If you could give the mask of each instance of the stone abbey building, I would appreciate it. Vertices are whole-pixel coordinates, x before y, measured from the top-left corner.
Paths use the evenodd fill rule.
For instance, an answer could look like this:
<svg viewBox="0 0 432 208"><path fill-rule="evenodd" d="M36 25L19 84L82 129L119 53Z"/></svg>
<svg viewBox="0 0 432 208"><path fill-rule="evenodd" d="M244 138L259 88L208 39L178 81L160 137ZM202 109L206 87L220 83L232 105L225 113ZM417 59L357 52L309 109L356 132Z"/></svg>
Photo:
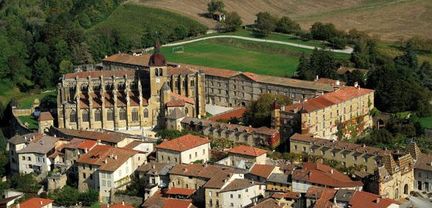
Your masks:
<svg viewBox="0 0 432 208"><path fill-rule="evenodd" d="M78 70L74 73L65 74L58 86L58 120L60 128L79 129L110 129L114 130L148 128L163 125L166 117L170 117L170 111L178 114L180 110L186 117L200 117L206 115L205 108L206 103L223 106L246 106L252 101L258 99L261 94L268 93L283 94L295 101L300 101L305 98L313 97L337 89L332 84L313 81L307 81L242 72L207 67L168 63L160 52L157 45L156 53L152 54L133 55L120 53L105 58L102 62L102 66L88 70Z"/></svg>
<svg viewBox="0 0 432 208"><path fill-rule="evenodd" d="M205 109L204 85L205 75L197 71L193 71L186 68L169 66L163 55L159 53L159 47L157 44L155 53L145 59L146 63L141 62L143 57L121 54L115 55L105 59L101 70L84 71L66 74L62 78L58 86L58 124L60 128L77 129L108 129L113 130L132 129L151 128L163 125L165 117L175 109L179 109L186 115L193 117L200 117L206 114Z"/></svg>

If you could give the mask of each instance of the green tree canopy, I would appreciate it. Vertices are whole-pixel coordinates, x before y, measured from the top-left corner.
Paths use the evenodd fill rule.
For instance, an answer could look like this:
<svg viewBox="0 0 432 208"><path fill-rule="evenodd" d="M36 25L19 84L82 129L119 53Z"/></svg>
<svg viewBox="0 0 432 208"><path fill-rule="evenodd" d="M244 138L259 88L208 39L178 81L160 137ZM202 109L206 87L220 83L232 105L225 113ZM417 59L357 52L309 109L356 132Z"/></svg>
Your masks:
<svg viewBox="0 0 432 208"><path fill-rule="evenodd" d="M262 36L266 36L268 35L276 29L276 27L277 19L269 13L267 12L260 12L256 15L255 26L256 32L258 32L257 35Z"/></svg>
<svg viewBox="0 0 432 208"><path fill-rule="evenodd" d="M275 30L276 32L285 33L295 33L301 30L300 26L299 24L288 17L286 16L284 16L278 20L276 26Z"/></svg>
<svg viewBox="0 0 432 208"><path fill-rule="evenodd" d="M237 30L241 27L242 23L241 17L239 16L237 12L231 12L227 14L226 15L225 19L222 23L223 29L227 32L232 32Z"/></svg>
<svg viewBox="0 0 432 208"><path fill-rule="evenodd" d="M291 100L286 96L274 94L267 93L262 95L255 101L254 101L248 106L244 116L244 120L245 124L250 125L254 127L259 127L264 126L271 127L271 113L273 109L272 107L274 102L280 105L286 105L291 103Z"/></svg>
<svg viewBox="0 0 432 208"><path fill-rule="evenodd" d="M213 14L217 12L221 12L222 13L224 12L224 8L225 6L223 1L221 0L212 0L208 3L208 7L207 9L209 13L209 14Z"/></svg>

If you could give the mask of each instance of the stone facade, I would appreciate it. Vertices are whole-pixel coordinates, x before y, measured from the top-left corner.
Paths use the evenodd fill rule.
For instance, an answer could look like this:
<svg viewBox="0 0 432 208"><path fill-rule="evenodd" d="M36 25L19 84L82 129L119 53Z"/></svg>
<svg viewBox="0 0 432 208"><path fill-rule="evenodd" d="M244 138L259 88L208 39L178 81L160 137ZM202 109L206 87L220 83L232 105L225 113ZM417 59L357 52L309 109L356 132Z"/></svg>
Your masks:
<svg viewBox="0 0 432 208"><path fill-rule="evenodd" d="M185 114L194 117L199 117L205 115L204 83L205 77L202 73L179 67L168 66L165 61L163 55L156 53L149 57L134 57L140 60L147 60L149 64L132 63L128 64L122 62L123 54L118 54L103 60L103 69L99 71L93 71L77 72L64 75L58 85L58 118L59 128L78 129L103 129L116 130L150 128L165 125L164 119L167 114L167 103L175 101L176 106L181 108ZM156 63L150 63L154 59L158 59Z"/></svg>
<svg viewBox="0 0 432 208"><path fill-rule="evenodd" d="M182 129L185 129L199 132L204 135L213 137L214 138L221 138L228 139L236 143L243 143L247 144L251 146L264 146L273 148L278 146L280 143L280 135L278 130L265 127L256 128L233 124L222 123L220 122L215 122L208 120L204 120L196 118L186 117L181 122Z"/></svg>
<svg viewBox="0 0 432 208"><path fill-rule="evenodd" d="M295 101L300 101L305 98L311 98L324 93L333 91L334 89L332 85L311 81L306 81L274 76L260 75L248 72L238 72L225 69L220 69L197 66L201 72L206 74L205 90L207 103L210 104L230 107L237 106L246 106L253 101L259 98L261 94L268 93L284 95Z"/></svg>
<svg viewBox="0 0 432 208"><path fill-rule="evenodd" d="M362 133L366 129L372 127L373 122L369 112L374 108L374 91L355 86L353 87L343 87L335 91L324 95L287 106L274 106L274 110L272 113L272 127L280 130L283 136L289 136L294 133L311 134L317 137L329 139L335 139L339 137L346 137L357 136Z"/></svg>
<svg viewBox="0 0 432 208"><path fill-rule="evenodd" d="M405 197L414 189L414 161L409 153L397 153L373 147L346 142L315 138L310 135L305 135L295 134L290 139L290 152L301 154L306 153L310 155L318 156L327 159L335 160L342 163L346 167L355 167L365 175L369 175L369 180L366 189L381 196L396 199Z"/></svg>

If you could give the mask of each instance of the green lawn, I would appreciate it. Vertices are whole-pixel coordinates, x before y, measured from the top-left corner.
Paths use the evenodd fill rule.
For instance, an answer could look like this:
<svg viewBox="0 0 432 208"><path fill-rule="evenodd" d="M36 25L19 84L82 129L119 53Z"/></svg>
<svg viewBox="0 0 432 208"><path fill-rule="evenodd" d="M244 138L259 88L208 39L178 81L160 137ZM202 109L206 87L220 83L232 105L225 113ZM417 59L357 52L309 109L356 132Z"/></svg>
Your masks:
<svg viewBox="0 0 432 208"><path fill-rule="evenodd" d="M172 62L192 64L213 67L230 69L240 71L246 71L261 74L280 76L292 76L296 69L298 64L298 60L302 53L311 54L312 50L288 46L269 43L260 43L242 40L232 39L214 39L185 44L183 53L172 53L172 47L165 47L161 49L168 61ZM338 59L348 59L350 55L344 54L335 54Z"/></svg>
<svg viewBox="0 0 432 208"><path fill-rule="evenodd" d="M288 34L276 33L271 33L271 34L264 38L260 38L263 39L272 40L288 42L293 43L306 45L310 46L314 46L322 48L326 47L324 43L320 41L316 40L306 40L308 41L303 40L296 36ZM258 37L254 36L253 32L248 30L242 29L239 30L235 32L226 33L222 33L222 35L227 34L232 35L236 35L246 37L256 38ZM221 35L219 34L210 34L213 35Z"/></svg>
<svg viewBox="0 0 432 208"><path fill-rule="evenodd" d="M29 93L27 93L19 99L17 99L18 104L20 108L31 108L32 105L35 99L39 99L40 102L44 97L51 96L55 96L57 95L57 91L52 89L47 92Z"/></svg>
<svg viewBox="0 0 432 208"><path fill-rule="evenodd" d="M27 125L28 128L32 130L34 130L38 129L38 121L34 118L32 117L34 116L19 116L18 119L23 123L21 124Z"/></svg>

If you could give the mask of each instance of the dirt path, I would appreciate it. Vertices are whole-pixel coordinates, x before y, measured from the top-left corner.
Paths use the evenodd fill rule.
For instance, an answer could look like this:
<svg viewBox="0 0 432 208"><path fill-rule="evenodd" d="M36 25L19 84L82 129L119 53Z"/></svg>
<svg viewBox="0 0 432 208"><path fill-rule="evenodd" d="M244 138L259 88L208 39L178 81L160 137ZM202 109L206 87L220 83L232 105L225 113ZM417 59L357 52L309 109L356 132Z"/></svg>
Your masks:
<svg viewBox="0 0 432 208"><path fill-rule="evenodd" d="M294 43L282 41L271 40L255 38L246 37L233 35L219 35L215 36L212 36L199 38L191 40L189 40L173 43L169 43L162 46L163 47L179 46L182 45L195 42L212 39L225 38L230 38L244 40L258 42L270 43L291 46L299 48L310 49L312 50L316 48L320 49L320 48L312 46ZM335 49L328 49L329 51L337 53L351 54L354 50L352 48L348 48L346 49L341 50ZM145 50L151 50L154 48L149 48Z"/></svg>

